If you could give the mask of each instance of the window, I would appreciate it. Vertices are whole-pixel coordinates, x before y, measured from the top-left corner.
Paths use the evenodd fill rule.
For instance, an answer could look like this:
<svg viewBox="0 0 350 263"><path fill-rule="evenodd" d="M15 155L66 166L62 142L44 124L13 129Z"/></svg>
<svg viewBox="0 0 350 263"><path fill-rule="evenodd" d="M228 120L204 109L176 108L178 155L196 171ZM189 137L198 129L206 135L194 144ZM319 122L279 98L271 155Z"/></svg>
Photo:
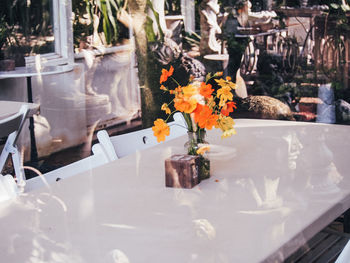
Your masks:
<svg viewBox="0 0 350 263"><path fill-rule="evenodd" d="M0 4L0 14L3 19L3 21L12 33L8 44L4 46L2 51L9 56L15 53L20 53L25 55L26 65L33 64L39 57L42 64L49 64L54 65L61 64L65 64L69 62L73 62L73 50L71 20L71 0L25 0L21 1L13 0L2 0Z"/></svg>

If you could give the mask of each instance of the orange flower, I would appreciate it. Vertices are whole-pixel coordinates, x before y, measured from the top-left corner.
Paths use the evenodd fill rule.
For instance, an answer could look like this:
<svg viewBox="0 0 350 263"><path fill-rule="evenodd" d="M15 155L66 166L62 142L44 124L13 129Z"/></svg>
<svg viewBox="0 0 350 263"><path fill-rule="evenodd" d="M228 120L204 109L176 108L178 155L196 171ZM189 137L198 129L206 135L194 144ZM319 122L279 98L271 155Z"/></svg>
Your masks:
<svg viewBox="0 0 350 263"><path fill-rule="evenodd" d="M165 141L165 137L170 135L170 129L168 125L167 125L163 119L158 118L155 122L154 120L154 125L152 128L153 132L155 137L157 137L157 142Z"/></svg>
<svg viewBox="0 0 350 263"><path fill-rule="evenodd" d="M215 126L219 117L216 115L212 114L212 110L206 105L202 105L198 104L196 109L194 113L195 113L195 121L198 125L201 128L205 128L209 130L212 129L213 126Z"/></svg>
<svg viewBox="0 0 350 263"><path fill-rule="evenodd" d="M183 87L179 86L175 88L175 93L181 93L182 92L182 88Z"/></svg>
<svg viewBox="0 0 350 263"><path fill-rule="evenodd" d="M208 104L209 108L213 109L216 105L216 103L213 97L211 97L207 100L206 104L207 106Z"/></svg>
<svg viewBox="0 0 350 263"><path fill-rule="evenodd" d="M174 100L174 106L178 111L187 113L191 113L196 109L197 105L197 100L193 98L186 98L181 94L177 96L176 97Z"/></svg>
<svg viewBox="0 0 350 263"><path fill-rule="evenodd" d="M198 127L209 129L207 130L211 130L216 124L219 117L216 115L213 114L211 115L207 118L203 119L204 122L197 124L200 126Z"/></svg>
<svg viewBox="0 0 350 263"><path fill-rule="evenodd" d="M171 65L169 71L165 69L162 69L162 74L160 78L160 84L167 81L168 77L172 76L172 75L174 71L173 65L172 67Z"/></svg>
<svg viewBox="0 0 350 263"><path fill-rule="evenodd" d="M203 113L205 105L197 104L197 106L194 112L194 119L197 124L199 121L200 116L199 116L202 111Z"/></svg>
<svg viewBox="0 0 350 263"><path fill-rule="evenodd" d="M214 89L212 89L212 85L211 84L207 84L203 82L202 81L200 88L200 94L206 98L210 98Z"/></svg>
<svg viewBox="0 0 350 263"><path fill-rule="evenodd" d="M161 85L160 88L162 90L167 91L167 88L163 85Z"/></svg>
<svg viewBox="0 0 350 263"><path fill-rule="evenodd" d="M183 87L179 86L177 87L173 90L169 90L170 95L171 94L175 94L176 95L181 93L182 95L182 88Z"/></svg>
<svg viewBox="0 0 350 263"><path fill-rule="evenodd" d="M228 116L230 112L233 112L233 108L237 109L236 103L234 102L227 102L223 107L221 110L221 114L225 116Z"/></svg>

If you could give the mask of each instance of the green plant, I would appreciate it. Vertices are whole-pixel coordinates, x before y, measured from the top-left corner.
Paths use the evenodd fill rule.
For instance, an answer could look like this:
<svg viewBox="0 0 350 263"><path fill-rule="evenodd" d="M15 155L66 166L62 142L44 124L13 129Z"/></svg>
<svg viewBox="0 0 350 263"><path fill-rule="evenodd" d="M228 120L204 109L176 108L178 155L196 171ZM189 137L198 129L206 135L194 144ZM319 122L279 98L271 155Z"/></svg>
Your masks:
<svg viewBox="0 0 350 263"><path fill-rule="evenodd" d="M342 99L348 102L350 102L350 90L345 88L343 83L339 81L333 81L332 83L332 87L334 91L334 96L335 100Z"/></svg>
<svg viewBox="0 0 350 263"><path fill-rule="evenodd" d="M52 17L50 14L51 1L47 0L33 0L29 1L7 0L0 0L0 10L1 26L3 30L5 25L12 32L7 38L6 45L2 44L2 51L14 56L19 53L23 55L52 52L54 51L53 30Z"/></svg>
<svg viewBox="0 0 350 263"><path fill-rule="evenodd" d="M103 33L105 38L106 44L117 44L120 29L120 25L117 19L121 11L126 8L127 1L121 0L85 0L87 13L88 13L91 21L90 25L92 24L96 15L98 18L98 28L97 26L98 33Z"/></svg>
<svg viewBox="0 0 350 263"><path fill-rule="evenodd" d="M157 26L159 34L158 37L155 33L153 29L153 25L154 21L148 16L146 18L146 31L147 41L152 43L153 42L158 42L156 41L163 42L164 42L164 34L161 28L159 19L159 15L157 11L155 11L155 10L151 1L152 0L147 0L147 7L152 11L155 18L155 22L157 23Z"/></svg>
<svg viewBox="0 0 350 263"><path fill-rule="evenodd" d="M350 11L350 7L345 0L337 0L330 3L328 3L329 9L327 17L325 18L324 27L324 35L325 41L323 45L323 50L321 56L322 70L330 79L335 80L346 77L342 74L344 71L344 66L346 63L346 45L345 40L347 36L350 29L349 22L350 22L349 15Z"/></svg>
<svg viewBox="0 0 350 263"><path fill-rule="evenodd" d="M329 6L329 19L331 19L335 20L335 26L336 27L332 28L332 31L337 33L338 34L345 31L345 32L350 30L349 22L347 14L348 13L350 12L350 6L343 0L339 0L335 2L337 3L330 3Z"/></svg>
<svg viewBox="0 0 350 263"><path fill-rule="evenodd" d="M87 5L86 1L76 0L72 0L72 9L74 16L73 23L73 27L74 47L79 49L81 42L88 42L87 37L93 34L93 24L91 23L86 23L84 18L87 14Z"/></svg>
<svg viewBox="0 0 350 263"><path fill-rule="evenodd" d="M13 32L13 27L9 26L4 17L1 17L0 20L0 59L3 59L7 57L9 52L17 46L18 46L18 41L15 34Z"/></svg>
<svg viewBox="0 0 350 263"><path fill-rule="evenodd" d="M165 11L167 15L174 15L181 14L181 1L179 0L165 0L165 4L164 2L165 7Z"/></svg>
<svg viewBox="0 0 350 263"><path fill-rule="evenodd" d="M3 16L0 20L0 59L3 59L4 55L3 54L3 49L5 45L8 41L8 38L10 30L9 29L6 22L5 23Z"/></svg>

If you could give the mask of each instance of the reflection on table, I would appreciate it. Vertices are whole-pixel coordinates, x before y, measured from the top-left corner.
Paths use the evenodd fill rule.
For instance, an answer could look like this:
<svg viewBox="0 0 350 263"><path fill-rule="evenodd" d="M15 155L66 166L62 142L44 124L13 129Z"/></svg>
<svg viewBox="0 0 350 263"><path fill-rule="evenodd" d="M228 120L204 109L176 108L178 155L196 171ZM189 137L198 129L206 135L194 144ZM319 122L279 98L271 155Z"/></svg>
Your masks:
<svg viewBox="0 0 350 263"><path fill-rule="evenodd" d="M27 85L28 103L33 103L32 88L32 83L31 78L34 76L40 76L57 74L72 71L73 69L73 65L67 64L68 65L46 66L42 66L38 64L30 67L18 67L12 71L0 71L0 79L13 78L26 78ZM34 121L33 117L28 118L30 122L29 126L31 139L31 162L34 167L38 167L38 156L34 128Z"/></svg>
<svg viewBox="0 0 350 263"><path fill-rule="evenodd" d="M164 160L173 154L183 152L184 136L123 158L68 179L60 181L49 188L26 194L11 202L1 204L0 208L2 236L0 255L5 262L25 262L31 260L72 262L265 262L281 262L314 235L350 207L350 182L347 153L350 146L348 126L281 121L237 119L237 135L227 139L221 139L219 131L208 131L208 141L215 146L211 156L211 178L202 182L192 189L165 188ZM220 152L220 145L225 153L225 159Z"/></svg>

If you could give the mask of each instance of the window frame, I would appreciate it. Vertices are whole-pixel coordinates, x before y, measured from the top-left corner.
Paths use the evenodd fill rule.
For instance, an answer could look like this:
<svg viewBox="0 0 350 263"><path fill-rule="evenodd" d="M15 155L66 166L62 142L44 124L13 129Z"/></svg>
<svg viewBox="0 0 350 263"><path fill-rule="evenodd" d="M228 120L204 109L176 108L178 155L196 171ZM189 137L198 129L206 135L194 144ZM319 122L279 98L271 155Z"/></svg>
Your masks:
<svg viewBox="0 0 350 263"><path fill-rule="evenodd" d="M50 53L41 54L29 56L25 58L26 66L33 66L40 62L41 65L58 65L69 64L74 63L73 39L72 16L72 5L71 0L51 0L52 2L53 27L54 31L54 45L55 51Z"/></svg>

